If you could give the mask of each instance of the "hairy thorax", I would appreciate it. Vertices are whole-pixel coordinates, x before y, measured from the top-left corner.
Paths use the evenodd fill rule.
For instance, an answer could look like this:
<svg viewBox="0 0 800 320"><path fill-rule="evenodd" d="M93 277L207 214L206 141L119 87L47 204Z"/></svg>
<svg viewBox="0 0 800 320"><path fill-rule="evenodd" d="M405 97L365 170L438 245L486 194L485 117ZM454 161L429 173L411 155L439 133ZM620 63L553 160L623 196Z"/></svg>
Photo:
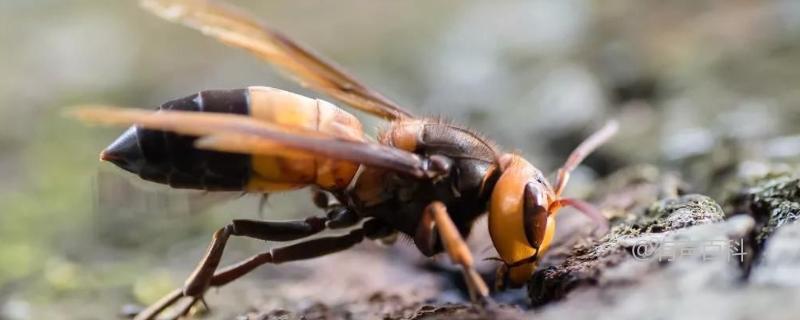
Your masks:
<svg viewBox="0 0 800 320"><path fill-rule="evenodd" d="M347 194L350 204L363 216L373 217L401 232L413 237L420 221L424 208L433 201L440 201L444 203L461 234L467 236L475 219L486 211L492 185L496 180L496 152L494 146L475 133L451 124L435 120L394 121L379 137L381 143L405 150L414 152L424 158L438 157L449 164L448 174L435 179L418 179L386 170L364 167L353 187ZM437 252L422 251L426 254L433 254Z"/></svg>

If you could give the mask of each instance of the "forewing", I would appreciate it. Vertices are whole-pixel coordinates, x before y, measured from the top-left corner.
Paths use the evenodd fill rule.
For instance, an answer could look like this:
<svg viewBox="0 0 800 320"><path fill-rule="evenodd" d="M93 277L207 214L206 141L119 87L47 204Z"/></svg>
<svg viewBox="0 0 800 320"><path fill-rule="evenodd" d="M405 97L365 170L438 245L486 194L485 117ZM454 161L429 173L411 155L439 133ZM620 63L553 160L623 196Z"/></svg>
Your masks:
<svg viewBox="0 0 800 320"><path fill-rule="evenodd" d="M134 109L106 107L84 107L74 110L73 115L86 122L114 125L138 125L145 128L201 137L196 143L197 147L210 150L229 152L265 155L294 156L301 154L321 156L329 158L348 161L391 170L422 178L426 176L424 161L414 153L375 143L345 140L325 135L315 131L266 123L246 116L220 113L205 113L185 111L163 111L156 112Z"/></svg>
<svg viewBox="0 0 800 320"><path fill-rule="evenodd" d="M389 119L407 118L412 117L411 113L364 85L346 72L278 32L269 28L248 15L234 8L204 0L140 0L142 6L152 12L168 20L184 24L231 46L242 48L271 63L291 75L303 85L322 92L361 110Z"/></svg>

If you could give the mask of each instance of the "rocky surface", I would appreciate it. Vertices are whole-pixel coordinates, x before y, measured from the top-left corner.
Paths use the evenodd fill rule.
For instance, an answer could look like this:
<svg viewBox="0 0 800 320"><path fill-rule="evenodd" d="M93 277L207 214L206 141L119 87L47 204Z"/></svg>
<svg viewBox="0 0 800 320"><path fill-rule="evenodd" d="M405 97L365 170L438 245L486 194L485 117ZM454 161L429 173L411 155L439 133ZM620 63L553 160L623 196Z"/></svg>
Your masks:
<svg viewBox="0 0 800 320"><path fill-rule="evenodd" d="M800 292L796 275L800 268L797 242L800 229L794 222L798 213L798 182L788 175L760 179L741 191L738 197L738 211L726 220L720 206L708 197L700 195L687 195L659 200L647 209L622 217L609 234L595 243L576 247L564 262L539 271L530 282L529 290L538 319L793 319L800 313Z"/></svg>
<svg viewBox="0 0 800 320"><path fill-rule="evenodd" d="M422 303L404 304L395 297L385 297L377 295L361 302L334 306L318 304L297 312L293 312L285 310L276 310L263 313L252 313L239 318L243 320L278 320L323 319L394 319L427 320L461 319L468 320L493 319L524 319L522 311L511 306L500 306L490 311L470 304L456 303L430 304ZM364 305L373 310L367 314L360 312ZM374 312L380 309L395 309L390 312ZM354 312L354 308L359 311Z"/></svg>
<svg viewBox="0 0 800 320"><path fill-rule="evenodd" d="M800 251L797 244L800 243L800 224L795 223L779 229L774 235L769 238L769 242L765 249L761 253L760 258L756 266L750 274L750 281L755 284L767 287L771 287L796 290L800 285Z"/></svg>
<svg viewBox="0 0 800 320"><path fill-rule="evenodd" d="M528 284L527 290L508 292L495 296L502 303L488 311L465 302L457 273L442 267L431 273L399 250L389 254L369 243L352 251L312 261L260 271L257 282L247 281L211 294L207 299L221 308L209 314L208 318L252 320L303 319L521 319L526 318L549 319L795 319L800 312L800 283L796 276L800 271L800 224L795 223L800 193L798 179L783 175L747 182L730 203L725 203L727 214L715 200L701 194L683 194L682 183L672 175L649 167L635 167L618 172L602 182L607 186L593 196L612 219L611 232L597 239L590 238L591 227L573 215L559 217L563 230L547 258ZM242 312L243 302L249 306Z"/></svg>
<svg viewBox="0 0 800 320"><path fill-rule="evenodd" d="M604 281L605 273L614 267L630 261L637 262L650 259L663 260L661 254L671 254L675 252L658 252L674 242L672 235L666 232L696 225L722 221L724 215L719 205L709 198L701 195L687 195L679 198L672 198L659 201L641 215L634 216L632 222L619 224L612 228L611 232L596 243L576 248L564 263L538 271L531 280L528 288L533 305L541 305L563 297L573 289L585 285L597 285Z"/></svg>
<svg viewBox="0 0 800 320"><path fill-rule="evenodd" d="M776 177L766 178L761 181L756 182L754 187L748 188L744 193L745 203L749 205L748 212L754 216L759 223L759 229L756 234L756 240L759 245L763 244L776 230L785 225L792 223L800 218L800 179L789 175L783 175Z"/></svg>

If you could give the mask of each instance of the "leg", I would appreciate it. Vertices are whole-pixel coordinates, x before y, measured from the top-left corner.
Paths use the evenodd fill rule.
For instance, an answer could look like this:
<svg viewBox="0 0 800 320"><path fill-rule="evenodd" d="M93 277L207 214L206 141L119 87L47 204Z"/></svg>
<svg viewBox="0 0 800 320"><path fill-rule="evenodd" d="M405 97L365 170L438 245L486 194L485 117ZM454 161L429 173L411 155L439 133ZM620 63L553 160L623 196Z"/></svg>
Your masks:
<svg viewBox="0 0 800 320"><path fill-rule="evenodd" d="M315 258L323 256L350 248L364 239L364 230L360 229L356 229L345 235L313 239L285 247L273 249L267 252L253 256L239 263L225 267L215 273L211 280L210 285L214 287L222 286L248 273L258 267L266 263L278 264L281 263Z"/></svg>
<svg viewBox="0 0 800 320"><path fill-rule="evenodd" d="M335 199L332 202L332 195L326 191L316 188L312 189L312 190L312 199L314 204L319 208L327 211L327 218L328 220L326 224L327 228L332 229L346 228L355 225L361 218L351 210L338 203Z"/></svg>
<svg viewBox="0 0 800 320"><path fill-rule="evenodd" d="M311 217L301 221L274 222L251 220L235 220L230 224L218 230L214 235L205 255L184 284L183 292L184 296L200 296L205 292L213 275L219 264L228 238L232 235L248 237L268 241L290 241L300 239L317 233L325 229L326 218Z"/></svg>
<svg viewBox="0 0 800 320"><path fill-rule="evenodd" d="M352 226L359 222L359 218L351 211L340 207L329 212L330 218L311 217L301 221L276 222L249 220L234 220L232 224L218 230L215 234L205 256L184 284L183 294L187 296L199 296L203 294L209 285L209 281L220 262L227 240L231 235L242 236L268 241L290 241L300 239L318 233L326 228L326 224L333 224L329 226L334 229Z"/></svg>
<svg viewBox="0 0 800 320"><path fill-rule="evenodd" d="M301 242L296 244L280 248L272 249L267 252L253 256L239 263L220 269L207 279L208 287L217 287L222 286L245 275L259 266L268 263L276 264L286 262L315 258L347 249L362 241L365 236L365 231L361 229L356 229L345 235L339 236L319 238ZM188 296L192 298L188 304L181 308L177 315L182 316L188 313L192 305L201 300L198 296L185 295L181 289L176 289L156 303L149 307L137 316L134 320L152 320L168 307L175 304L183 297Z"/></svg>
<svg viewBox="0 0 800 320"><path fill-rule="evenodd" d="M466 244L452 220L449 216L445 206L440 202L433 202L425 209L423 221L428 219L432 219L434 223L446 251L453 262L460 265L473 302L479 302L483 304L490 303L488 287L474 268L473 258ZM426 239L433 239L433 237L424 235L425 231L421 231L422 235L418 234L415 238ZM429 243L425 246L430 248L434 246Z"/></svg>
<svg viewBox="0 0 800 320"><path fill-rule="evenodd" d="M506 286L509 282L508 277L509 271L509 267L505 263L501 263L496 270L494 287L496 291L503 291L507 288ZM502 258L500 261L502 262Z"/></svg>
<svg viewBox="0 0 800 320"><path fill-rule="evenodd" d="M200 299L209 286L212 277L220 262L228 238L232 235L249 237L267 241L290 241L300 239L320 232L325 229L327 218L311 217L304 220L280 222L249 220L235 220L230 224L218 230L214 235L205 255L185 283L183 289L169 294L142 313L147 315L149 310L153 316L159 313L166 307L173 304L183 296L190 296L195 298L195 302ZM151 319L145 317L137 319Z"/></svg>

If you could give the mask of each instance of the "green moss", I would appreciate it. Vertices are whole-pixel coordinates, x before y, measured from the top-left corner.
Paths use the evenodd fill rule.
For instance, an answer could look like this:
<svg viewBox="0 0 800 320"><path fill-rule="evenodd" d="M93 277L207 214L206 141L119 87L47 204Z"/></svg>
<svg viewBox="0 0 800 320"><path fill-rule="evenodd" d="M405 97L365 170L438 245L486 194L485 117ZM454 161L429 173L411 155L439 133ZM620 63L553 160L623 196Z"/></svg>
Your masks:
<svg viewBox="0 0 800 320"><path fill-rule="evenodd" d="M800 218L800 178L790 175L782 175L775 177L766 177L757 182L755 186L749 189L750 205L750 209L761 226L761 229L756 236L757 243L762 243L781 226L794 222Z"/></svg>
<svg viewBox="0 0 800 320"><path fill-rule="evenodd" d="M628 258L631 247L637 245L658 233L676 230L696 225L720 222L724 219L724 214L720 206L712 199L703 195L691 194L678 197L664 199L653 203L648 209L637 212L631 212L631 222L619 221L606 236L593 243L576 247L570 255L563 263L536 272L528 283L528 293L533 305L540 305L562 298L577 286L596 283L603 270L609 266L616 265Z"/></svg>
<svg viewBox="0 0 800 320"><path fill-rule="evenodd" d="M711 198L703 195L695 194L691 194L682 196L678 198L670 198L658 201L648 208L636 223L639 226L646 232L660 232L674 230L687 227L698 224L718 222L724 220L724 213L721 207Z"/></svg>

